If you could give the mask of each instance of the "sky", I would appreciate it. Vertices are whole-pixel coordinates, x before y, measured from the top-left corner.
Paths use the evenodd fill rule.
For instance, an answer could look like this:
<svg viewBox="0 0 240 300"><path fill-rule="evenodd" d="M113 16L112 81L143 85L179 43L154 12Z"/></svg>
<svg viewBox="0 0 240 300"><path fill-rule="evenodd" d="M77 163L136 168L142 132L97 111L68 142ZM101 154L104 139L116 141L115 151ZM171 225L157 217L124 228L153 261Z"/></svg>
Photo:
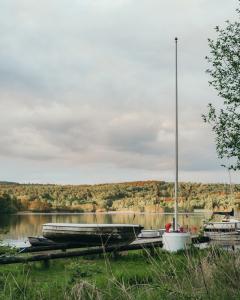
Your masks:
<svg viewBox="0 0 240 300"><path fill-rule="evenodd" d="M224 26L226 19L235 20L238 0L69 0L0 0L0 179L19 182L76 184L131 181L140 180L174 180L174 50L174 39L176 35L179 39L179 180L201 182L229 182L228 172L223 168L216 154L214 136L211 131L211 127L203 122L201 115L207 112L207 104L211 102L218 105L222 101L208 84L209 78L205 71L208 67L205 57L209 52L207 39L216 37L214 29L216 25ZM231 174L233 182L240 183L239 172Z"/></svg>

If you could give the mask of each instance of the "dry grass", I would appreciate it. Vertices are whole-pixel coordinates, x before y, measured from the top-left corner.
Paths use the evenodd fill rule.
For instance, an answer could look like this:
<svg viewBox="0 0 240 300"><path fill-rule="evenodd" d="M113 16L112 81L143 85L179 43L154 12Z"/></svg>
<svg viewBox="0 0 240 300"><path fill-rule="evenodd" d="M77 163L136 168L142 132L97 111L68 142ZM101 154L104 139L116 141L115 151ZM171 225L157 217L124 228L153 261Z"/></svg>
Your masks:
<svg viewBox="0 0 240 300"><path fill-rule="evenodd" d="M228 252L215 247L203 250L192 249L188 251L175 254L171 254L157 250L153 254L146 250L123 256L114 259L108 255L90 260L78 259L60 262L55 262L45 271L44 266L36 268L36 264L25 265L20 273L18 268L5 270L0 276L0 299L32 299L41 299L90 300L122 300L181 299L224 299L240 299L239 283L240 279L240 252Z"/></svg>

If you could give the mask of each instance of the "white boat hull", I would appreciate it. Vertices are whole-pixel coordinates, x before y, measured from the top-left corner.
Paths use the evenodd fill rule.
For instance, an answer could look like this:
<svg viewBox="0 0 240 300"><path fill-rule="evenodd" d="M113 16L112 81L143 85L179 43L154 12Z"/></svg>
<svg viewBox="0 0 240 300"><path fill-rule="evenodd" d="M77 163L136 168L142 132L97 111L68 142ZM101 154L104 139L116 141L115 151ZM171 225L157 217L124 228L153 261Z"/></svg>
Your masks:
<svg viewBox="0 0 240 300"><path fill-rule="evenodd" d="M139 233L138 238L155 238L162 237L162 236L165 231L165 229L158 229L154 230L142 230L140 234Z"/></svg>
<svg viewBox="0 0 240 300"><path fill-rule="evenodd" d="M208 237L210 240L223 241L240 241L240 233L236 231L232 232L204 232L204 236Z"/></svg>

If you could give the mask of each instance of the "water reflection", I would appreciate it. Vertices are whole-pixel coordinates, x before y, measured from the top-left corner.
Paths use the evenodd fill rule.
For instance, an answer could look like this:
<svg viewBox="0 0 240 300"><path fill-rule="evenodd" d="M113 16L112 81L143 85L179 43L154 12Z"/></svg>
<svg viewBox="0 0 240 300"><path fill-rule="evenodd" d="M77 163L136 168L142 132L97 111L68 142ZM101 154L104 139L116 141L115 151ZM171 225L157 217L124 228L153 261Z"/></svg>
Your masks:
<svg viewBox="0 0 240 300"><path fill-rule="evenodd" d="M29 236L37 236L41 235L42 229L42 224L54 222L71 223L117 223L124 224L128 223L133 224L141 224L147 229L164 228L165 224L172 221L173 215L171 214L159 214L151 213L153 214L139 213L99 213L97 214L86 213L82 214L22 214L6 216L0 216L0 239L23 239ZM200 214L183 214L179 216L179 224L195 229L197 232L202 225L203 220L208 217L208 215Z"/></svg>

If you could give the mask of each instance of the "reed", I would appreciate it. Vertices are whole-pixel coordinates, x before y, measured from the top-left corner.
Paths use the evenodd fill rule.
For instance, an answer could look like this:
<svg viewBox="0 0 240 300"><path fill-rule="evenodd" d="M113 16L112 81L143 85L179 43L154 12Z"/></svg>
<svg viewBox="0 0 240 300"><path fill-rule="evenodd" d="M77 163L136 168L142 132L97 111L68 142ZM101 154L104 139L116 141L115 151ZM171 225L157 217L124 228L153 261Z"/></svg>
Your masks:
<svg viewBox="0 0 240 300"><path fill-rule="evenodd" d="M131 300L171 299L240 299L239 283L240 277L240 253L236 251L226 251L216 247L203 250L191 249L174 254L167 253L156 249L153 253L148 250L137 251L113 257L108 254L104 254L99 257L89 257L66 260L52 261L49 266L39 263L20 265L2 266L0 274L0 299L30 299L53 299L78 300L82 299L111 300L123 300L127 299Z"/></svg>

